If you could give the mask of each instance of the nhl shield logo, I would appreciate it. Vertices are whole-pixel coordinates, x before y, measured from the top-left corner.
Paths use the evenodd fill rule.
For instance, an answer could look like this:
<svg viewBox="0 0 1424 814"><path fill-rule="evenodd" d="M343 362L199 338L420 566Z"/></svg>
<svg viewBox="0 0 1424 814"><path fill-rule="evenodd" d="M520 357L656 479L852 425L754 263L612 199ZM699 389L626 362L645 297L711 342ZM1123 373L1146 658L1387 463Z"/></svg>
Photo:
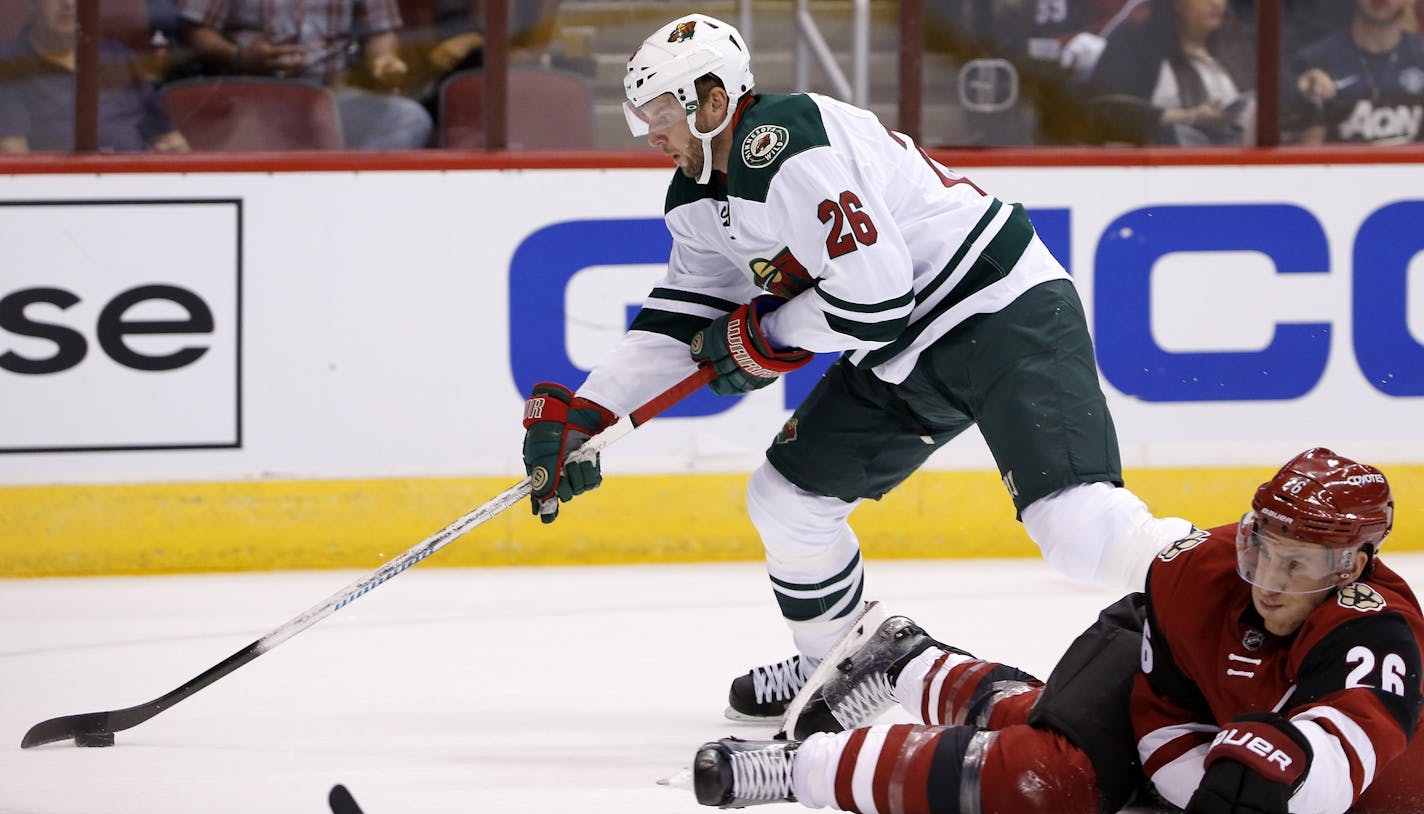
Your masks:
<svg viewBox="0 0 1424 814"><path fill-rule="evenodd" d="M749 168L760 168L770 165L783 150L789 141L789 133L786 128L776 125L768 124L755 127L745 139L741 147L742 160Z"/></svg>
<svg viewBox="0 0 1424 814"><path fill-rule="evenodd" d="M668 43L678 43L692 38L695 32L696 20L691 20L678 23L670 33L668 39Z"/></svg>
<svg viewBox="0 0 1424 814"><path fill-rule="evenodd" d="M1205 540L1208 536L1207 532L1195 528L1186 536L1174 542L1163 550L1157 557L1164 562L1170 562L1183 553L1197 546Z"/></svg>
<svg viewBox="0 0 1424 814"><path fill-rule="evenodd" d="M1385 600L1369 585L1361 583L1352 583L1340 589L1336 601L1343 607L1363 612L1370 612L1382 610L1386 605Z"/></svg>
<svg viewBox="0 0 1424 814"><path fill-rule="evenodd" d="M1265 638L1264 634L1258 630L1250 629L1245 632L1242 642L1243 647L1248 651L1257 651L1264 644Z"/></svg>

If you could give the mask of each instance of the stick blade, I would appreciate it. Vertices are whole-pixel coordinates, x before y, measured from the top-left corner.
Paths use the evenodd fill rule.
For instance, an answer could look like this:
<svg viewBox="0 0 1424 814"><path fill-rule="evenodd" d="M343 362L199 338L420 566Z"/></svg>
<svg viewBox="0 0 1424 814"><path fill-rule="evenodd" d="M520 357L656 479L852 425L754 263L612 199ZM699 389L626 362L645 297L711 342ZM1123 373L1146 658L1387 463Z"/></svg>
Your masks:
<svg viewBox="0 0 1424 814"><path fill-rule="evenodd" d="M21 748L26 749L46 744L72 739L79 735L110 733L114 730L110 726L109 713L101 712L64 716L40 722L29 729L22 739Z"/></svg>
<svg viewBox="0 0 1424 814"><path fill-rule="evenodd" d="M362 811L347 788L341 784L335 784L330 791L328 801L333 814L362 814Z"/></svg>

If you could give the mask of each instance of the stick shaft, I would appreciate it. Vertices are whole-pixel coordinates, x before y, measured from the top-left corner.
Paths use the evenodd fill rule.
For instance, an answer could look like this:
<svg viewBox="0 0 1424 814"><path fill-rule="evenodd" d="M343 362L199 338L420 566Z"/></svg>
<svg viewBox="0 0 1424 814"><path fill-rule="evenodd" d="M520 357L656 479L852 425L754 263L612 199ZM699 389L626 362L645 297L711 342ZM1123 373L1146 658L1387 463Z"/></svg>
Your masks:
<svg viewBox="0 0 1424 814"><path fill-rule="evenodd" d="M63 740L88 732L114 732L136 726L208 686L313 625L438 551L474 528L528 497L533 490L527 477L381 566L371 573L358 579L172 691L149 702L125 709L60 717L44 721L31 728L22 739L22 748ZM715 378L712 368L701 368L595 436L570 457L589 458Z"/></svg>
<svg viewBox="0 0 1424 814"><path fill-rule="evenodd" d="M268 634L256 643L259 653L268 651L438 551L453 541L529 496L532 490L530 479L526 478L381 566L374 572L357 580ZM592 438L572 456L591 457L715 378L715 370L707 366L698 370L652 399Z"/></svg>

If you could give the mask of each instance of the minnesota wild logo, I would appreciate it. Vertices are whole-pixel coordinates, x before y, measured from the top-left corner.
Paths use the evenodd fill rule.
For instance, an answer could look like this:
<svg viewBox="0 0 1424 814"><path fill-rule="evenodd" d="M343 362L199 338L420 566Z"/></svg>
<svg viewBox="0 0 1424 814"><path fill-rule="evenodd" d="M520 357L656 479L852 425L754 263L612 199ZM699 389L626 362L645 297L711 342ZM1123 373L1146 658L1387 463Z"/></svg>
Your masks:
<svg viewBox="0 0 1424 814"><path fill-rule="evenodd" d="M691 38L695 32L696 20L689 20L677 24L668 36L668 43L676 43L684 41Z"/></svg>
<svg viewBox="0 0 1424 814"><path fill-rule="evenodd" d="M783 426L781 430L774 439L774 443L780 445L788 444L797 440L799 429L799 420L796 418L790 418Z"/></svg>
<svg viewBox="0 0 1424 814"><path fill-rule="evenodd" d="M744 140L740 151L744 162L749 168L760 168L770 165L789 142L789 133L786 128L778 125L767 124L754 128Z"/></svg>
<svg viewBox="0 0 1424 814"><path fill-rule="evenodd" d="M804 267L791 253L789 248L783 248L770 259L758 257L749 261L749 267L756 285L767 292L788 300L805 290L813 286L815 282Z"/></svg>

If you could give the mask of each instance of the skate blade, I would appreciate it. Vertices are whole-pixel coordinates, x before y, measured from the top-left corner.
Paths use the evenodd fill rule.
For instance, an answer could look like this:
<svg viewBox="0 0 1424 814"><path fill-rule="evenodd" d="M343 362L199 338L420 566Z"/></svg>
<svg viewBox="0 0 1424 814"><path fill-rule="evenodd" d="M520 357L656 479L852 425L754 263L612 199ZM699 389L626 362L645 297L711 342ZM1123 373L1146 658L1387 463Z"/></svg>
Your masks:
<svg viewBox="0 0 1424 814"><path fill-rule="evenodd" d="M867 601L862 613L834 645L808 678L807 682L790 702L780 724L780 732L794 733L796 723L805 707L837 669L837 665L843 660L848 652L857 647L868 637L874 633L889 615L878 600Z"/></svg>
<svg viewBox="0 0 1424 814"><path fill-rule="evenodd" d="M683 767L672 775L658 780L657 785L673 789L691 792L694 790L693 779L693 773L691 767Z"/></svg>
<svg viewBox="0 0 1424 814"><path fill-rule="evenodd" d="M777 725L781 720L782 716L760 716L748 715L729 706L724 709L724 717L729 720L745 723L763 724L771 726Z"/></svg>

